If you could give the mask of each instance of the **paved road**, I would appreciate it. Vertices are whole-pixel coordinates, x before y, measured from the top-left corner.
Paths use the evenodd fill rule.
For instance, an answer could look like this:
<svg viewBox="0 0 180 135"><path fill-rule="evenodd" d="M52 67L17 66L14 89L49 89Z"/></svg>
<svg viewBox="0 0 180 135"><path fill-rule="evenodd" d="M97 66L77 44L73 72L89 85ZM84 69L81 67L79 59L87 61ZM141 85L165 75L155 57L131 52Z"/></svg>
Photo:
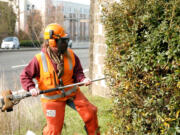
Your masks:
<svg viewBox="0 0 180 135"><path fill-rule="evenodd" d="M19 76L24 66L22 65L25 65L32 59L35 54L39 52L39 50L35 50L33 51L26 51L4 52L0 52L0 89L21 89L19 78ZM85 48L87 49L73 49L74 51L79 57L81 61L81 63L84 69L87 69L89 66L89 49Z"/></svg>

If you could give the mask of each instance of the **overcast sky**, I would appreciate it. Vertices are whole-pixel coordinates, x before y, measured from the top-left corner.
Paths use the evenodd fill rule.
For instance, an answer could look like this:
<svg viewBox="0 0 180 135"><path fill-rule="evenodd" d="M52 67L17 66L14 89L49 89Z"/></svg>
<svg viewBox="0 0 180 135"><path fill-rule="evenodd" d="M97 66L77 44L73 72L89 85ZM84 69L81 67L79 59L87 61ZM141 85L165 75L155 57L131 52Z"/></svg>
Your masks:
<svg viewBox="0 0 180 135"><path fill-rule="evenodd" d="M69 1L77 3L90 5L90 0L62 0L65 1Z"/></svg>

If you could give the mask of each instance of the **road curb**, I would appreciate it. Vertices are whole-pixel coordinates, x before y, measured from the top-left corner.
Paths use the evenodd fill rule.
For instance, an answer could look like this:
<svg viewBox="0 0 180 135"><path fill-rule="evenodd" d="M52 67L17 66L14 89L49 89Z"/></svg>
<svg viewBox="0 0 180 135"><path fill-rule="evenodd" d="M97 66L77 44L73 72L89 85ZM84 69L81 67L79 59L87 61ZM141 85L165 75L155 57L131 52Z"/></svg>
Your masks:
<svg viewBox="0 0 180 135"><path fill-rule="evenodd" d="M42 49L40 48L22 48L18 49L0 49L0 52L15 52L28 51L39 51ZM89 47L72 47L74 48L70 48L73 49L89 49Z"/></svg>
<svg viewBox="0 0 180 135"><path fill-rule="evenodd" d="M28 51L37 51L42 49L40 48L22 48L18 49L0 49L0 52L15 52Z"/></svg>
<svg viewBox="0 0 180 135"><path fill-rule="evenodd" d="M77 47L74 47L70 49L89 49L89 47L79 47L81 48Z"/></svg>

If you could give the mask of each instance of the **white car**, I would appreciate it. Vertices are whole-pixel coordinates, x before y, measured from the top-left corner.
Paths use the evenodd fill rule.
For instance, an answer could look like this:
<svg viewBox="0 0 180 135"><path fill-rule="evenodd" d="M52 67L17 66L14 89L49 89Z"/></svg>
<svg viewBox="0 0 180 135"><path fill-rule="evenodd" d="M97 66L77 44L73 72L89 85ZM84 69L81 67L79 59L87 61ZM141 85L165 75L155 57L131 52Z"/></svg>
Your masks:
<svg viewBox="0 0 180 135"><path fill-rule="evenodd" d="M19 39L16 37L7 37L3 39L1 44L1 48L3 49L7 49L5 48L10 49L16 49L14 48L19 49L20 47Z"/></svg>

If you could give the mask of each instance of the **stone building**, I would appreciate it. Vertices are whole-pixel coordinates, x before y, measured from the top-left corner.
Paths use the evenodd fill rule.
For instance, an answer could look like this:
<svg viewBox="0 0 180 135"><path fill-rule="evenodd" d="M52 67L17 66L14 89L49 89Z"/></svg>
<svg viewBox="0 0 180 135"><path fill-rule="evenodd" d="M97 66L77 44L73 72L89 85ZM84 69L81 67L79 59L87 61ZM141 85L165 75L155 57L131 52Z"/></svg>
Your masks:
<svg viewBox="0 0 180 135"><path fill-rule="evenodd" d="M107 48L105 42L105 30L103 25L101 22L102 9L102 5L106 4L108 6L106 2L111 3L115 2L115 1L119 3L122 0L90 0L90 41L90 51L89 49L90 55L90 62L89 75L91 79L98 78L102 78L100 77L104 76L105 62L105 58L109 56L106 56L106 52ZM110 97L111 90L109 90L107 86L105 81L98 81L100 82L93 83L90 87L90 91L91 91L93 95L97 95L105 97Z"/></svg>

